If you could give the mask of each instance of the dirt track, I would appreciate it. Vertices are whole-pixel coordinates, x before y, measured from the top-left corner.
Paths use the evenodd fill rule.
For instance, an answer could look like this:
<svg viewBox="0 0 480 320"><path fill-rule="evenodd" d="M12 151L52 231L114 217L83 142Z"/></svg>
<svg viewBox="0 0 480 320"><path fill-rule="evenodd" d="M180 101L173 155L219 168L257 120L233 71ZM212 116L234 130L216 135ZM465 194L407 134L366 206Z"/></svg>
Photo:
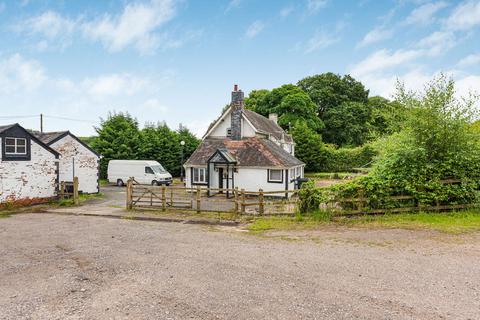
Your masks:
<svg viewBox="0 0 480 320"><path fill-rule="evenodd" d="M144 222L93 217L62 216L46 214L25 214L0 220L0 319L289 319L480 319L480 238L478 234L459 237L397 230L323 230L316 232L314 240L293 241L276 238L267 239L227 230L215 231L207 227L172 223Z"/></svg>

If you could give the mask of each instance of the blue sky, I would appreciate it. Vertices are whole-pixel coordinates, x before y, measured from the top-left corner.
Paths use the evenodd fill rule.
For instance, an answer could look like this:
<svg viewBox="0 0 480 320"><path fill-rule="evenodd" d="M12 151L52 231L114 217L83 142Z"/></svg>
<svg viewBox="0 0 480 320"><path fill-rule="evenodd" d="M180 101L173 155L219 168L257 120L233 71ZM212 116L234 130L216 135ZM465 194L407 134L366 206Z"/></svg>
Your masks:
<svg viewBox="0 0 480 320"><path fill-rule="evenodd" d="M465 94L472 90L480 90L480 1L364 0L359 1L309 0L220 0L56 1L40 0L0 1L0 124L18 122L29 128L39 129L38 113L45 114L45 130L70 130L79 135L94 134L93 126L110 111L129 111L142 125L147 121L165 121L174 129L181 122L200 136L228 101L234 82L248 93L251 89L273 88L286 83L295 83L303 77L329 71L342 74L348 73L364 83L372 93L390 97L398 77L408 88L417 89L441 71L456 79L459 94Z"/></svg>

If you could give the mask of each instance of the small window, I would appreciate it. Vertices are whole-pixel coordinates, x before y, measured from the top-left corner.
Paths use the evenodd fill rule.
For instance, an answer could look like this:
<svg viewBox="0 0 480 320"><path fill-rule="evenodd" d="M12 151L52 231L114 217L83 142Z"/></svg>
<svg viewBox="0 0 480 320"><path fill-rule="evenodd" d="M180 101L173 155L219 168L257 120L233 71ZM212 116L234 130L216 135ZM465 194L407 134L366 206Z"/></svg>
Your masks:
<svg viewBox="0 0 480 320"><path fill-rule="evenodd" d="M290 179L294 179L295 177L295 169L290 169L289 172Z"/></svg>
<svg viewBox="0 0 480 320"><path fill-rule="evenodd" d="M232 129L231 128L227 128L226 135L227 137L231 137L232 133Z"/></svg>
<svg viewBox="0 0 480 320"><path fill-rule="evenodd" d="M145 173L148 174L154 174L154 172L152 168L150 167L145 167Z"/></svg>
<svg viewBox="0 0 480 320"><path fill-rule="evenodd" d="M296 170L296 175L295 173L296 177L299 177L301 174L301 170L300 172L301 168L302 167L297 167Z"/></svg>
<svg viewBox="0 0 480 320"><path fill-rule="evenodd" d="M270 169L272 170L268 170L268 182L283 182L283 170L275 169Z"/></svg>
<svg viewBox="0 0 480 320"><path fill-rule="evenodd" d="M9 137L5 138L5 154L10 155L26 155L26 139L24 138L12 138Z"/></svg>
<svg viewBox="0 0 480 320"><path fill-rule="evenodd" d="M205 183L207 182L206 175L206 168L193 168L193 180L192 178L193 183Z"/></svg>

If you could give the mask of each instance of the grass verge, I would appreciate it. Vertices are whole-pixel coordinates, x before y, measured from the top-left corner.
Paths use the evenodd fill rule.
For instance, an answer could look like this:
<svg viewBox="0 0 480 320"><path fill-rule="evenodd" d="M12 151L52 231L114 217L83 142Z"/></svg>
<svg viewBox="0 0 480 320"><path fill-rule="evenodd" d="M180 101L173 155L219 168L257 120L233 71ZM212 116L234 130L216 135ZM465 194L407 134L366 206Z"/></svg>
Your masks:
<svg viewBox="0 0 480 320"><path fill-rule="evenodd" d="M433 230L445 233L457 234L475 231L480 231L480 209L446 213L426 213L422 212L418 213L391 214L372 216L344 217L331 218L312 215L307 216L285 217L263 217L255 218L248 228L251 233L257 234L275 230L302 230L315 229L324 226L337 226L354 227L377 228L395 228L415 230Z"/></svg>

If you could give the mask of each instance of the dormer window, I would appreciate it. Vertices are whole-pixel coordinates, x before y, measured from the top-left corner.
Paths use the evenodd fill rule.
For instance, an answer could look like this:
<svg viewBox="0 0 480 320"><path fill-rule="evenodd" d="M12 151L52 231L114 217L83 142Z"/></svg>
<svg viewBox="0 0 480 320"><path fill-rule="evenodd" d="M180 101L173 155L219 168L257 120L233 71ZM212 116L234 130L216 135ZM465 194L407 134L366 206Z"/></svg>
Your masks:
<svg viewBox="0 0 480 320"><path fill-rule="evenodd" d="M229 137L231 137L232 133L232 129L231 128L227 128L226 132L226 136Z"/></svg>
<svg viewBox="0 0 480 320"><path fill-rule="evenodd" d="M6 137L5 140L5 154L8 155L26 155L27 153L27 142L25 138L18 138Z"/></svg>

